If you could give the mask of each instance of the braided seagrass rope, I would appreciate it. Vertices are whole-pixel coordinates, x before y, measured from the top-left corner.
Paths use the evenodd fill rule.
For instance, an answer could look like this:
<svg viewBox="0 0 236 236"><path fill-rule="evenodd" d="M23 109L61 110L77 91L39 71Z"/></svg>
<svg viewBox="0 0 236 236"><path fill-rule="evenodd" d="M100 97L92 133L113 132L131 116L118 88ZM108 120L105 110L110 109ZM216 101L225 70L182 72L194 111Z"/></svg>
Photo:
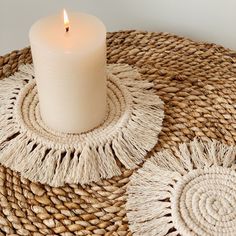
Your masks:
<svg viewBox="0 0 236 236"><path fill-rule="evenodd" d="M236 146L227 146L219 142L213 141L203 142L195 140L187 144L181 144L175 151L171 152L167 150L155 153L131 178L128 193L127 207L130 226L135 235L151 236L180 235L187 236L191 235L196 236L219 236L223 235L234 236L236 231L236 164Z"/></svg>
<svg viewBox="0 0 236 236"><path fill-rule="evenodd" d="M143 79L147 79L155 84L156 92L165 103L165 116L158 143L153 151L159 151L161 147L171 150L180 143L187 142L197 136L203 139L209 138L219 140L230 145L236 145L236 111L235 107L236 101L236 87L235 83L236 73L236 53L217 45L204 43L198 43L188 39L166 33L161 33L130 31L108 33L107 43L108 63L125 63L138 67ZM45 185L35 184L25 179L21 179L18 174L0 165L0 235L69 235L113 235L117 236L130 235L125 209L127 184L133 171L122 168L122 175L105 180L90 186L70 185L59 188L55 188ZM29 47L19 51L15 51L0 58L0 77L6 77L15 72L21 63L31 63L31 57Z"/></svg>
<svg viewBox="0 0 236 236"><path fill-rule="evenodd" d="M61 186L67 183L73 184L74 183L86 184L106 178L110 178L121 174L120 168L117 163L118 161L128 169L133 169L144 160L145 155L156 145L158 135L160 131L163 118L163 104L152 88L154 83L141 80L139 72L130 66L118 64L108 65L107 71L108 77L108 113L104 122L98 127L88 132L80 134L67 134L54 131L45 126L40 116L37 92L32 65L28 64L21 67L20 71L11 76L0 81L0 127L1 131L0 140L0 147L1 151L0 162L3 165L21 173L21 176L25 177L35 182L45 183L55 187Z"/></svg>

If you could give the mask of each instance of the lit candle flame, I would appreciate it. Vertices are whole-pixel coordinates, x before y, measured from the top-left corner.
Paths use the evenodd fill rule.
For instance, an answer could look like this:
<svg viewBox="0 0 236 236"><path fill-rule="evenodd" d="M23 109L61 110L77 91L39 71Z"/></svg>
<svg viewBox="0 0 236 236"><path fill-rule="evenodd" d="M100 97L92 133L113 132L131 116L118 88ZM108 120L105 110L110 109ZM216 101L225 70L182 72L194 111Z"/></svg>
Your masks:
<svg viewBox="0 0 236 236"><path fill-rule="evenodd" d="M64 8L63 12L64 18L64 24L66 32L70 31L69 30L69 19L66 11Z"/></svg>

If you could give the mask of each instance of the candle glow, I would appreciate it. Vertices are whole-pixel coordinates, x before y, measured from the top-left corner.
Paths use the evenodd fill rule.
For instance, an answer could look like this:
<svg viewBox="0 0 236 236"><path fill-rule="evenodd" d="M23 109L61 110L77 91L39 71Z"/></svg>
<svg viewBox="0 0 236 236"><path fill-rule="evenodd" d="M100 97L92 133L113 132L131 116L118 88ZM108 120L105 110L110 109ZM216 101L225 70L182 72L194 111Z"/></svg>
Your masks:
<svg viewBox="0 0 236 236"><path fill-rule="evenodd" d="M64 22L64 26L67 33L69 30L69 19L67 13L65 9L63 9Z"/></svg>

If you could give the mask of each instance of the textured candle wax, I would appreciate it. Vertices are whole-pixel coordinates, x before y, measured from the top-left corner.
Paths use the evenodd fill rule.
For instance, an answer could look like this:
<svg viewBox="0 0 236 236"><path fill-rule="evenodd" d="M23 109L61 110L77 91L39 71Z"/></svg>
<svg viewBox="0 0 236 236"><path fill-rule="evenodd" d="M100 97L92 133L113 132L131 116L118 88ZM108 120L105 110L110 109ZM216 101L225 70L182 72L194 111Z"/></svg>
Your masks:
<svg viewBox="0 0 236 236"><path fill-rule="evenodd" d="M77 13L69 12L69 30L67 33L63 21L63 15L61 14L44 18L35 23L30 30L30 41L34 66L39 99L41 117L47 126L56 131L71 133L79 133L91 130L103 122L106 113L106 29L102 22L94 16L82 13Z"/></svg>

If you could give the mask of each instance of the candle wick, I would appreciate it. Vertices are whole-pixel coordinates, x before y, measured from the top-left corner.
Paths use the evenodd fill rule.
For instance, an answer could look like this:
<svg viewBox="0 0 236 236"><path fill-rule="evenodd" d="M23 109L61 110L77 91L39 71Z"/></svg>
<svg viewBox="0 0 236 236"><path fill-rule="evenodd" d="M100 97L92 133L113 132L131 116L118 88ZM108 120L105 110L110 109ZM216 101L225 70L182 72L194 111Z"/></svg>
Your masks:
<svg viewBox="0 0 236 236"><path fill-rule="evenodd" d="M66 27L66 32L69 32L69 27L70 26Z"/></svg>

